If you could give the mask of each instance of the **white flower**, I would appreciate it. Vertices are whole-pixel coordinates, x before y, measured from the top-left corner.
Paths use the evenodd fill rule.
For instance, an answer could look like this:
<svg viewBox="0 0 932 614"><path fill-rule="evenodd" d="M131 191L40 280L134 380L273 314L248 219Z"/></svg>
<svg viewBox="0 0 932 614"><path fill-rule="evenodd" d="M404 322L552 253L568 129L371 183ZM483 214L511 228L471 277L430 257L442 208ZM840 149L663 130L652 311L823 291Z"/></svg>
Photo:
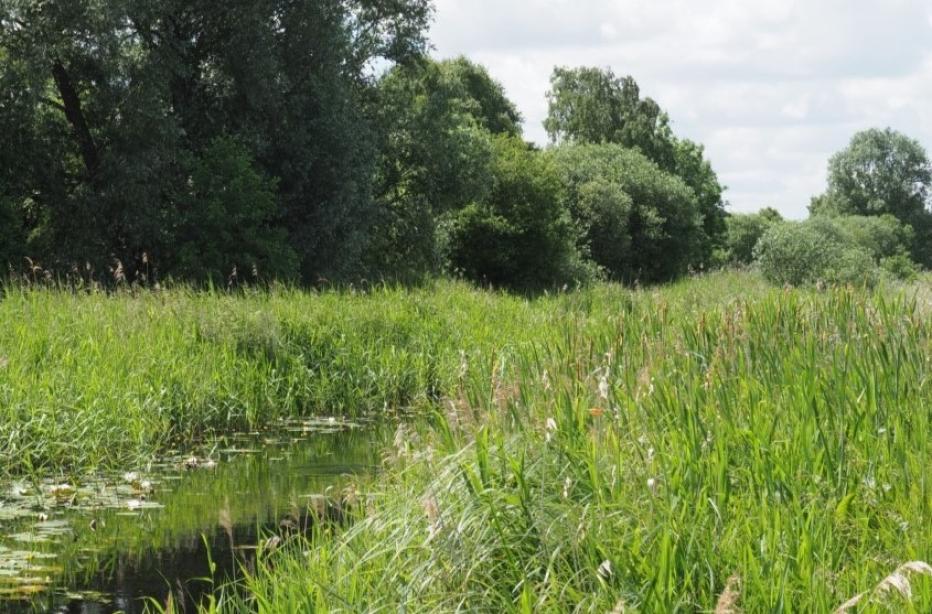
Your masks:
<svg viewBox="0 0 932 614"><path fill-rule="evenodd" d="M609 392L609 385L605 376L601 377L598 385L600 398L604 400L608 400Z"/></svg>
<svg viewBox="0 0 932 614"><path fill-rule="evenodd" d="M658 486L658 482L655 478L651 478L647 480L647 486L652 494L656 494Z"/></svg>
<svg viewBox="0 0 932 614"><path fill-rule="evenodd" d="M546 422L546 431L545 441L549 443L552 439L553 435L557 430L557 425L556 421L552 418L548 418Z"/></svg>
<svg viewBox="0 0 932 614"><path fill-rule="evenodd" d="M601 577L606 579L610 578L613 574L612 563L608 560L604 560L599 566L597 571Z"/></svg>

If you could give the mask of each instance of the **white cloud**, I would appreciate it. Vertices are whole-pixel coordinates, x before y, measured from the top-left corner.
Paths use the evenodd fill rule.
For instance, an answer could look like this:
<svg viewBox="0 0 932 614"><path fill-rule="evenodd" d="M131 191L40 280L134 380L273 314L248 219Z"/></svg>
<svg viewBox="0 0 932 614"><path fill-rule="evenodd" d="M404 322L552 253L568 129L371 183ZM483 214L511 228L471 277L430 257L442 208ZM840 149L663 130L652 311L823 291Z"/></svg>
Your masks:
<svg viewBox="0 0 932 614"><path fill-rule="evenodd" d="M705 144L714 166L730 189L727 196L737 212L772 204L790 217L804 217L810 196L823 190L826 160L860 128L890 125L932 146L932 84L932 12L923 0L704 0L437 0L437 19L431 35L439 57L464 54L488 67L526 116L526 136L542 144L547 139L541 125L547 111L545 95L553 65L609 66L618 74L635 76L643 91L670 112L676 132Z"/></svg>

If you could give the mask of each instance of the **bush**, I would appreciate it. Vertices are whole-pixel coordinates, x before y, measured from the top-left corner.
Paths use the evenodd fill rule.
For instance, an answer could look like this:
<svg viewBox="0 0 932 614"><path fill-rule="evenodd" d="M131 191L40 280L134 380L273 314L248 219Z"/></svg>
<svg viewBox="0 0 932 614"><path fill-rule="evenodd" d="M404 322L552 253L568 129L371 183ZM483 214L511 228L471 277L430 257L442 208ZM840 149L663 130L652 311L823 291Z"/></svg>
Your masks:
<svg viewBox="0 0 932 614"><path fill-rule="evenodd" d="M903 280L915 275L915 266L906 254L912 238L912 231L891 216L868 217L858 216L826 217L818 216L803 222L786 222L774 226L763 235L754 251L765 277L774 283L796 285L819 282L871 285L876 282L883 271Z"/></svg>
<svg viewBox="0 0 932 614"><path fill-rule="evenodd" d="M777 213L776 218L768 213L762 212L753 214L737 214L729 215L726 219L725 250L725 258L728 263L739 265L750 265L754 259L754 249L761 238L772 225L782 220Z"/></svg>
<svg viewBox="0 0 932 614"><path fill-rule="evenodd" d="M442 225L444 249L450 268L473 281L518 289L537 289L581 280L587 275L576 247L576 236L570 219L562 204L560 179L550 159L532 150L520 138L500 137L495 140L494 180L490 196L485 202L472 204L447 216Z"/></svg>
<svg viewBox="0 0 932 614"><path fill-rule="evenodd" d="M758 242L754 253L765 279L778 284L801 285L824 280L825 274L832 262L838 260L841 254L842 248L838 241L828 240L812 224L791 222L784 222L769 229Z"/></svg>
<svg viewBox="0 0 932 614"><path fill-rule="evenodd" d="M4 276L10 266L16 267L20 264L24 254L24 245L25 241L21 216L10 201L6 200L0 194L0 277Z"/></svg>
<svg viewBox="0 0 932 614"><path fill-rule="evenodd" d="M880 264L881 269L888 274L897 279L905 281L913 281L918 277L919 268L906 253L900 253L895 255L881 259Z"/></svg>
<svg viewBox="0 0 932 614"><path fill-rule="evenodd" d="M276 208L275 182L262 175L254 166L248 151L232 139L220 138L215 140L204 154L190 163L191 172L177 240L177 259L173 270L188 279L223 281L236 269L240 279L251 277L253 272L279 279L289 279L297 274L297 257L288 244L286 231L273 225Z"/></svg>

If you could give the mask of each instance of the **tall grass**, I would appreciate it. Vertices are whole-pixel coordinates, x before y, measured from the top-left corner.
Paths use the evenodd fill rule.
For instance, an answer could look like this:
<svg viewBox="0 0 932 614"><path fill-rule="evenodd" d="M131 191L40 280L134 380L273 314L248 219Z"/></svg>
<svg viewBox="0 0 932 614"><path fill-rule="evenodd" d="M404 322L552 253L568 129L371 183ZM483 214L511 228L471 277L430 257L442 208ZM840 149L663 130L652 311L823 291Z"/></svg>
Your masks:
<svg viewBox="0 0 932 614"><path fill-rule="evenodd" d="M714 276L655 291L624 291L601 288L525 306L538 317L519 322L531 341L493 359L494 370L470 362L428 428L402 428L356 523L336 537L312 539L275 552L242 585L223 591L215 609L269 612L328 611L704 612L830 612L860 594L859 611L932 611L932 578L916 572L903 592L900 569L927 569L916 561L932 561L932 492L928 478L932 460L932 329L926 309L905 290L767 291L750 276ZM495 312L502 297L487 298L504 348L518 312Z"/></svg>
<svg viewBox="0 0 932 614"><path fill-rule="evenodd" d="M165 447L217 432L258 427L285 416L379 412L431 405L456 388L464 363L475 376L488 377L497 364L554 334L573 308L574 297L545 297L535 301L474 290L463 284L445 283L415 292L386 288L364 293L348 291L310 293L282 288L255 292L195 292L182 288L158 292L73 293L66 290L12 285L0 291L0 473L83 471L94 468L121 467Z"/></svg>

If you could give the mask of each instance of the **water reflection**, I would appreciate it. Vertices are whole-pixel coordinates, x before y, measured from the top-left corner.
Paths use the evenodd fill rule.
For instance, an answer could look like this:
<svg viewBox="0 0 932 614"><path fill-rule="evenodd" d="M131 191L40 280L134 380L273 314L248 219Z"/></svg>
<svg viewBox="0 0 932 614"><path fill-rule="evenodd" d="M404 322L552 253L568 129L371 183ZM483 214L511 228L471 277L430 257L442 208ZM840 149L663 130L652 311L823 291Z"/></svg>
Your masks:
<svg viewBox="0 0 932 614"><path fill-rule="evenodd" d="M305 529L317 516L333 516L337 509L327 504L352 487L354 477L375 467L384 438L383 429L323 421L285 424L271 433L241 435L223 440L196 452L197 466L191 466L191 451L179 452L157 464L112 476L90 479L66 489L60 484L17 484L5 486L7 495L0 498L0 612L39 611L100 613L144 611L146 597L165 605L170 596L175 605L191 610L215 581L220 582L254 562L255 546L263 536ZM217 567L211 574L211 559Z"/></svg>

